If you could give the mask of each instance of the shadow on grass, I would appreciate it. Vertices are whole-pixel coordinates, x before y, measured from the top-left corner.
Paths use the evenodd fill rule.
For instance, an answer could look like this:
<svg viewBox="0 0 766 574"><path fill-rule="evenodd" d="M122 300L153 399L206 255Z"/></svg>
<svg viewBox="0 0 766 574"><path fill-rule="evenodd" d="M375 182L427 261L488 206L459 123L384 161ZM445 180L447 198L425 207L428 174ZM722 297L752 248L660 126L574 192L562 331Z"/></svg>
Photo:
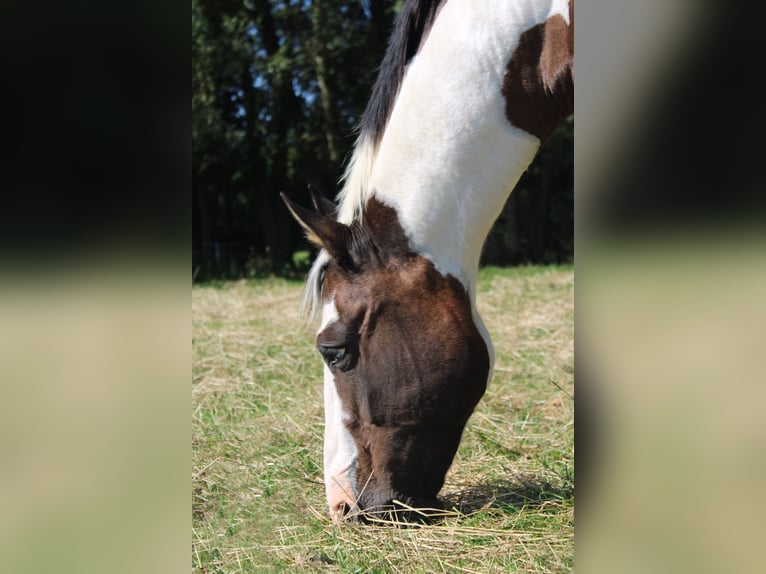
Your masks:
<svg viewBox="0 0 766 574"><path fill-rule="evenodd" d="M515 514L523 509L532 510L572 500L574 493L573 483L569 480L556 487L546 480L535 477L520 476L512 480L501 480L469 487L440 496L438 507L426 508L412 507L398 501L394 506L358 512L345 517L345 521L380 526L391 526L397 528L416 528L429 525L438 525L448 518L461 520L489 511L507 514Z"/></svg>
<svg viewBox="0 0 766 574"><path fill-rule="evenodd" d="M510 513L515 512L523 508L534 508L556 501L562 502L571 499L574 495L574 485L568 481L560 485L553 485L547 481L536 477L521 476L511 480L501 480L469 487L456 491L444 494L441 498L446 508L451 508L463 515L469 515L483 510L492 509Z"/></svg>

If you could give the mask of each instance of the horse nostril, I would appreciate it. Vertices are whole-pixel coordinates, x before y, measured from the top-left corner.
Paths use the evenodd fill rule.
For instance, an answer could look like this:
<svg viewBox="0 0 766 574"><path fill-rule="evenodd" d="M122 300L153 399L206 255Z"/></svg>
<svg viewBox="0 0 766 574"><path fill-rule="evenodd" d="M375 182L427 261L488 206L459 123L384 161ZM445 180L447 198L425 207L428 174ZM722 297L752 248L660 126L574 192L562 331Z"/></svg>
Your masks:
<svg viewBox="0 0 766 574"><path fill-rule="evenodd" d="M331 513L333 520L337 521L341 521L345 520L347 521L355 519L355 515L352 512L352 506L344 501L337 504L333 509Z"/></svg>

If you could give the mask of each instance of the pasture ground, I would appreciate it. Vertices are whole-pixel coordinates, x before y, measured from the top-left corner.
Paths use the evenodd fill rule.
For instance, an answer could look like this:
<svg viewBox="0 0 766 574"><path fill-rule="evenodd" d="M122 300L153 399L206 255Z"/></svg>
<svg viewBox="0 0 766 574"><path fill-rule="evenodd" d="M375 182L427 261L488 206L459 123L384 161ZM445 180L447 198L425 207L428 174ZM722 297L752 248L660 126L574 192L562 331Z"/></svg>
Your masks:
<svg viewBox="0 0 766 574"><path fill-rule="evenodd" d="M477 304L493 338L496 356L493 380L470 420L440 496L452 511L441 523L412 529L331 523L326 507L321 469L323 420L321 361L312 344L316 325L307 325L298 313L303 283L279 279L243 281L193 287L192 476L193 499L192 568L198 573L275 572L570 572L573 567L574 529L574 385L573 316L574 275L572 266L481 269Z"/></svg>

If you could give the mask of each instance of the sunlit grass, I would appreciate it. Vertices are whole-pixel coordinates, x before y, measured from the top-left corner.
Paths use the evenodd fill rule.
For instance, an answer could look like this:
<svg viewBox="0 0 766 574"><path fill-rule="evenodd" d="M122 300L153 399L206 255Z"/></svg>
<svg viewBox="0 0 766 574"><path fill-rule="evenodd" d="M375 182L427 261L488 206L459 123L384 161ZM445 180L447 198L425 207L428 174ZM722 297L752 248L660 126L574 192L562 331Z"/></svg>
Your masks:
<svg viewBox="0 0 766 574"><path fill-rule="evenodd" d="M481 270L478 301L496 349L495 376L471 419L441 494L449 512L437 524L410 528L331 523L326 507L321 469L323 420L321 362L313 347L314 325L306 325L298 314L302 284L274 279L193 288L192 480L193 496L193 571L198 572L566 572L572 569L574 532L573 389L573 269L565 266Z"/></svg>

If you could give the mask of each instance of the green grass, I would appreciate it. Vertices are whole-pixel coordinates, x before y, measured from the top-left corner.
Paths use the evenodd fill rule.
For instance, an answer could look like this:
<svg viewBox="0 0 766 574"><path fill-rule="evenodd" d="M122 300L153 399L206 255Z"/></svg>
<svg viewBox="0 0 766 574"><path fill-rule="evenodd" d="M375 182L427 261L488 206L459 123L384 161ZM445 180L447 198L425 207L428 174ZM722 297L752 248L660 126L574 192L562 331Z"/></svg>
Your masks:
<svg viewBox="0 0 766 574"><path fill-rule="evenodd" d="M321 468L323 419L321 362L313 346L315 325L307 325L298 315L302 284L274 278L193 287L192 480L193 497L192 570L199 573L270 572L570 572L573 566L574 518L573 403L573 267L484 268L480 273L478 305L491 333L496 351L495 371L492 382L470 421L440 496L452 511L439 525L405 529L350 524L334 525L327 514Z"/></svg>

